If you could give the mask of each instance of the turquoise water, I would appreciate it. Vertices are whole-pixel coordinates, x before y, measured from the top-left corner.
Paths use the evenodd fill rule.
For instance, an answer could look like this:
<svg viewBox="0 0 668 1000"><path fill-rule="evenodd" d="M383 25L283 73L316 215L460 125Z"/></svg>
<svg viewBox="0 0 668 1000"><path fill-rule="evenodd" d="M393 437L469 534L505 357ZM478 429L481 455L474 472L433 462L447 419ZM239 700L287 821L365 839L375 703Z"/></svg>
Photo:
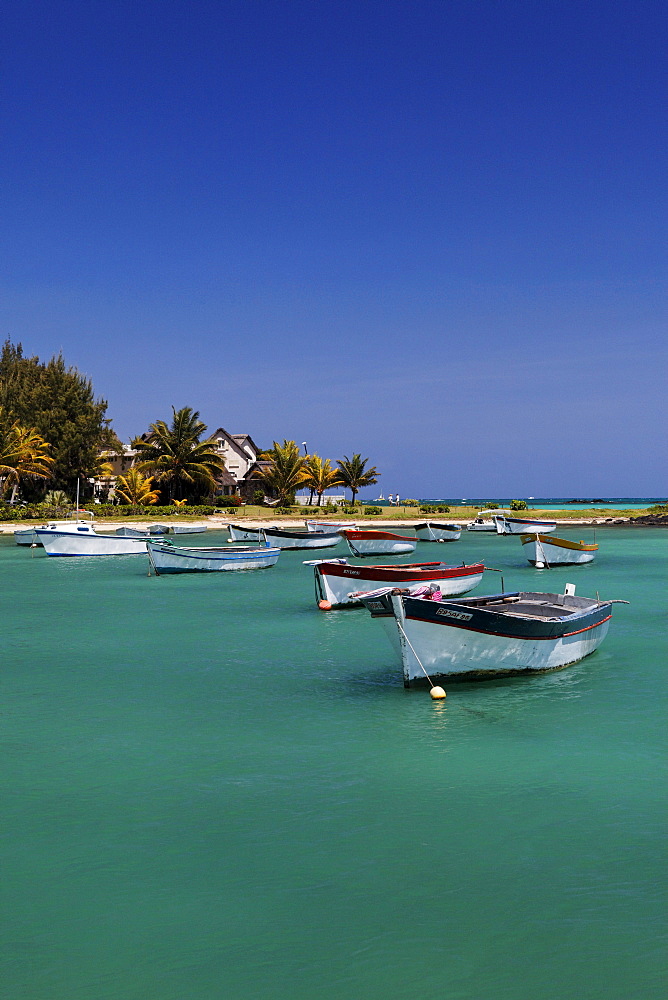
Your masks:
<svg viewBox="0 0 668 1000"><path fill-rule="evenodd" d="M345 1000L535 1000L664 1000L665 860L666 531L613 528L598 531L599 560L588 566L536 571L524 561L519 540L481 533L449 545L421 544L419 558L485 559L505 571L506 588L559 589L574 580L580 594L620 598L606 643L591 658L556 674L471 685L449 685L446 703L433 703L425 690L405 691L387 640L362 609L321 614L315 607L307 553L283 553L276 568L253 573L149 578L144 558L56 559L0 541L0 574L4 582L2 662L2 995L11 1000ZM498 590L496 573L478 591Z"/></svg>

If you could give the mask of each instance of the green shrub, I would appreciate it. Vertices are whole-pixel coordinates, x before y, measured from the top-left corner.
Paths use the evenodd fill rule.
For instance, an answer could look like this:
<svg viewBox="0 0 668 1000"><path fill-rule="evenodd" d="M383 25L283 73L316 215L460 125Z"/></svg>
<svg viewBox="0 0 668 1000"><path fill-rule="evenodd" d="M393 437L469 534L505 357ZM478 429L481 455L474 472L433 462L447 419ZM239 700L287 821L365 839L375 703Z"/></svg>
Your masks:
<svg viewBox="0 0 668 1000"><path fill-rule="evenodd" d="M240 496L232 495L234 496L221 496L216 499L216 507L223 508L237 508L241 506L243 502Z"/></svg>
<svg viewBox="0 0 668 1000"><path fill-rule="evenodd" d="M523 500L511 500L510 505L510 509L514 511L527 510L528 508L527 502Z"/></svg>
<svg viewBox="0 0 668 1000"><path fill-rule="evenodd" d="M450 512L450 507L446 505L424 505L420 507L421 512L428 514L444 514Z"/></svg>
<svg viewBox="0 0 668 1000"><path fill-rule="evenodd" d="M415 507L419 506L419 501L415 499L406 499L402 502L402 506Z"/></svg>
<svg viewBox="0 0 668 1000"><path fill-rule="evenodd" d="M499 509L499 505L500 506L498 502L489 502L484 505L482 509L485 510L492 510Z"/></svg>
<svg viewBox="0 0 668 1000"><path fill-rule="evenodd" d="M364 515L378 515L382 514L382 508L375 506L371 506L369 507L365 507L363 510Z"/></svg>

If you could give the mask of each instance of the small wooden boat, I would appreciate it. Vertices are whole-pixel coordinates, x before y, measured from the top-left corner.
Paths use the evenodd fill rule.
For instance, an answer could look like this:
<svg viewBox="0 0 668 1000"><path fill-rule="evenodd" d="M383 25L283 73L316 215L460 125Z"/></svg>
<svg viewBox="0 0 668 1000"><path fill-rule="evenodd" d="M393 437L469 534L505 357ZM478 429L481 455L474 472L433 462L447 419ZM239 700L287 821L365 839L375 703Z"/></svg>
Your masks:
<svg viewBox="0 0 668 1000"><path fill-rule="evenodd" d="M370 529L344 529L341 533L346 540L352 554L359 557L384 554L400 554L414 551L417 546L417 538L382 530Z"/></svg>
<svg viewBox="0 0 668 1000"><path fill-rule="evenodd" d="M402 664L405 687L419 680L453 677L464 680L484 679L508 675L549 671L577 662L595 651L607 635L613 603L629 603L576 597L574 585L568 584L564 594L529 592L504 593L490 596L432 600L388 587L360 595L371 616L383 626Z"/></svg>
<svg viewBox="0 0 668 1000"><path fill-rule="evenodd" d="M243 547L196 547L176 546L171 541L150 539L146 543L149 561L156 575L186 572L243 571L267 568L276 564L280 554L280 549L267 546L259 548Z"/></svg>
<svg viewBox="0 0 668 1000"><path fill-rule="evenodd" d="M556 521L541 520L494 514L493 519L496 526L497 533L502 535L519 534L530 532L538 532L543 533L550 532L556 529Z"/></svg>
<svg viewBox="0 0 668 1000"><path fill-rule="evenodd" d="M416 524L414 527L419 541L451 541L458 540L461 535L461 530L460 525L434 521L426 521Z"/></svg>
<svg viewBox="0 0 668 1000"><path fill-rule="evenodd" d="M153 524L144 529L135 528L130 526L116 528L116 534L127 537L145 537L147 534L151 536L160 536L172 534L198 534L207 532L207 525L171 525Z"/></svg>
<svg viewBox="0 0 668 1000"><path fill-rule="evenodd" d="M238 542L245 541L258 543L262 542L261 533L263 529L243 526L230 523L227 526L231 541Z"/></svg>
<svg viewBox="0 0 668 1000"><path fill-rule="evenodd" d="M14 536L15 544L21 546L42 545L37 536L35 527L28 527L30 528L16 529L14 531Z"/></svg>
<svg viewBox="0 0 668 1000"><path fill-rule="evenodd" d="M186 524L157 524L149 525L147 530L150 535L183 534L198 534L205 533L208 529L206 524Z"/></svg>
<svg viewBox="0 0 668 1000"><path fill-rule="evenodd" d="M481 531L485 532L496 533L497 529L494 519L494 515L512 515L512 511L499 508L478 511L475 519L467 525L467 530L472 531Z"/></svg>
<svg viewBox="0 0 668 1000"><path fill-rule="evenodd" d="M288 528L268 527L262 529L262 537L266 538L266 542L283 549L316 549L336 546L341 540L341 534L335 530L316 532L307 530L303 531Z"/></svg>
<svg viewBox="0 0 668 1000"><path fill-rule="evenodd" d="M148 535L132 536L123 536L116 534L98 534L90 523L72 522L68 525L61 522L52 522L35 530L48 556L92 556L145 554Z"/></svg>
<svg viewBox="0 0 668 1000"><path fill-rule="evenodd" d="M305 523L307 531L318 532L340 531L344 529L352 529L356 528L356 523L348 521L327 521L307 520Z"/></svg>
<svg viewBox="0 0 668 1000"><path fill-rule="evenodd" d="M524 551L530 563L538 568L547 568L557 565L572 565L592 562L599 547L594 543L589 544L582 541L572 541L551 536L547 537L541 534L522 534L520 538Z"/></svg>
<svg viewBox="0 0 668 1000"><path fill-rule="evenodd" d="M480 583L485 568L483 563L455 566L439 562L431 562L396 565L352 565L345 559L306 561L305 565L314 566L316 604L326 600L332 607L360 605L362 601L356 592L385 586L408 587L423 585L432 587L445 595L457 595L467 593Z"/></svg>

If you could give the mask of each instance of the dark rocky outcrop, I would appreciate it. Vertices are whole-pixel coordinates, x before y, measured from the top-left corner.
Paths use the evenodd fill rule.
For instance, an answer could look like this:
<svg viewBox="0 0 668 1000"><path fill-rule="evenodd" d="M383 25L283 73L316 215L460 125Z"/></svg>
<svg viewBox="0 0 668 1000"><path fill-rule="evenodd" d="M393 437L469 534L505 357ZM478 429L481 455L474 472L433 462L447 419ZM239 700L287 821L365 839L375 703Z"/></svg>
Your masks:
<svg viewBox="0 0 668 1000"><path fill-rule="evenodd" d="M668 527L668 513L656 513L654 514L648 514L633 518L631 522L633 524L648 526L661 526Z"/></svg>

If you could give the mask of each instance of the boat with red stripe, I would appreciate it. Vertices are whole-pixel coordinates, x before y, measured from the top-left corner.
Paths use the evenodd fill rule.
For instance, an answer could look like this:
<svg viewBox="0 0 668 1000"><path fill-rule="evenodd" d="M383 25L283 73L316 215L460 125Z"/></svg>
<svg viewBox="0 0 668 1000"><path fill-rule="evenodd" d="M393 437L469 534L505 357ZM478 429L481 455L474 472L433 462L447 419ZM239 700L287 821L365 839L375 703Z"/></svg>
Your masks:
<svg viewBox="0 0 668 1000"><path fill-rule="evenodd" d="M329 560L307 561L305 565L314 566L315 594L317 606L339 607L361 605L361 598L350 597L352 591L375 589L379 587L417 587L421 585L446 597L468 593L481 582L485 568L483 563L451 565L440 562L430 562L406 564L368 565L350 564L346 558Z"/></svg>

